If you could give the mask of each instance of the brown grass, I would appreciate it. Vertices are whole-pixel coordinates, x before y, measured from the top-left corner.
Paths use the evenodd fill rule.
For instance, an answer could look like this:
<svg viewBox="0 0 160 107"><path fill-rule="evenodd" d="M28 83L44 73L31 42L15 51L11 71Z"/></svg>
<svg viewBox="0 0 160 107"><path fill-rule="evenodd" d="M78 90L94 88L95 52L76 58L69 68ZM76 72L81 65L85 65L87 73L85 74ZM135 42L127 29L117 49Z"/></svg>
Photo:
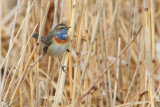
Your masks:
<svg viewBox="0 0 160 107"><path fill-rule="evenodd" d="M52 107L79 106L92 107L96 106L105 107L144 106L153 107L160 106L159 93L159 84L160 86L159 72L160 44L159 46L160 26L160 0L146 0L142 1L136 0L113 0L109 1L103 0L0 0L0 81L0 106L21 106L19 107L28 106L35 107L45 106ZM61 71L57 58L51 58L49 55L41 56L44 44L32 38L33 33L38 33L41 35L47 35L58 23L64 23L71 27L69 34L72 40L70 47L70 53L65 52L61 63L67 67L67 73ZM134 41L132 41L136 35L138 34ZM139 29L143 26L141 30ZM41 45L36 45L38 43Z"/></svg>

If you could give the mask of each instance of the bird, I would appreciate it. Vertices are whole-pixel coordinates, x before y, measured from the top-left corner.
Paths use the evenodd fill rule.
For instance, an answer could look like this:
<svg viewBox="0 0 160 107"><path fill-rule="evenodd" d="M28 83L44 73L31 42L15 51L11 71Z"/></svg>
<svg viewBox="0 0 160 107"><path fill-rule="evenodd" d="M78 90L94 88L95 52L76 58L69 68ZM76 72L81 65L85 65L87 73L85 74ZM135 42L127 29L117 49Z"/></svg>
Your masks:
<svg viewBox="0 0 160 107"><path fill-rule="evenodd" d="M64 68L66 66L62 66L61 61L62 57L64 52L66 51L70 52L70 50L68 49L70 45L71 41L71 39L68 34L69 27L70 28L71 28L70 26L66 26L66 25L61 23L61 24L56 25L50 33L46 36L41 36L41 37L40 41L45 44L44 48L43 49L43 55L47 54L52 57L58 57L58 60L60 64L63 71L65 71ZM34 33L32 37L36 39L38 39L39 35L40 34Z"/></svg>

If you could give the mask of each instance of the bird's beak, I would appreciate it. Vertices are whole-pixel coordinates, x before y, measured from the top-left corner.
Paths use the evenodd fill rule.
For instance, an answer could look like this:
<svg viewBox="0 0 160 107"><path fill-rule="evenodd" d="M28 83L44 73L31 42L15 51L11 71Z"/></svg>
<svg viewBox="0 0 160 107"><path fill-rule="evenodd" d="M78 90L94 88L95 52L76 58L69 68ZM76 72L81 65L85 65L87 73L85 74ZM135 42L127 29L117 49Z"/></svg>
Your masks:
<svg viewBox="0 0 160 107"><path fill-rule="evenodd" d="M72 27L68 26L67 29L71 28Z"/></svg>

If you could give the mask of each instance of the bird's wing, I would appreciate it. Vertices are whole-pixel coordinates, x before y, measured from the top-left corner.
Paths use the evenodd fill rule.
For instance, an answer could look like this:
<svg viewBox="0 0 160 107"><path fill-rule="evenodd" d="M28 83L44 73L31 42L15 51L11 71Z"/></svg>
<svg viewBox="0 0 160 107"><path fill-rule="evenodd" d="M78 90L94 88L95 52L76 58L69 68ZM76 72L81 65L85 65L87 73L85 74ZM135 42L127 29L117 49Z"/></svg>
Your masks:
<svg viewBox="0 0 160 107"><path fill-rule="evenodd" d="M47 39L50 40L56 36L57 35L53 32L55 31L51 31L47 36Z"/></svg>
<svg viewBox="0 0 160 107"><path fill-rule="evenodd" d="M53 31L49 33L46 38L44 42L45 42L46 45L50 45L52 42L54 37L56 36L54 32Z"/></svg>
<svg viewBox="0 0 160 107"><path fill-rule="evenodd" d="M50 32L46 37L42 36L41 37L41 42L42 42L47 45L50 45L52 43L53 39L56 35L54 31L54 30ZM36 39L38 39L39 34L34 34L32 37Z"/></svg>
<svg viewBox="0 0 160 107"><path fill-rule="evenodd" d="M41 42L42 42L47 45L50 45L52 41L50 41L52 40L46 37L42 36L41 37ZM34 33L32 37L36 39L38 39L39 35L40 34L35 33L35 35Z"/></svg>

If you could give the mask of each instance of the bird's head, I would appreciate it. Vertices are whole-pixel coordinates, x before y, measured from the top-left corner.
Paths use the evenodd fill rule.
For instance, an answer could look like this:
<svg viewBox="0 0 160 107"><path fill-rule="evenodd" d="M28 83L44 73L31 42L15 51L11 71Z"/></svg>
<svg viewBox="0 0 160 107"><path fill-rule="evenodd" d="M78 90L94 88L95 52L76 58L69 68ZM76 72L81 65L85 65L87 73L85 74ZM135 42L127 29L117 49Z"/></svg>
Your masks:
<svg viewBox="0 0 160 107"><path fill-rule="evenodd" d="M62 40L66 40L68 37L68 30L70 27L71 26L67 26L64 24L58 24L54 29L57 33L57 37Z"/></svg>

